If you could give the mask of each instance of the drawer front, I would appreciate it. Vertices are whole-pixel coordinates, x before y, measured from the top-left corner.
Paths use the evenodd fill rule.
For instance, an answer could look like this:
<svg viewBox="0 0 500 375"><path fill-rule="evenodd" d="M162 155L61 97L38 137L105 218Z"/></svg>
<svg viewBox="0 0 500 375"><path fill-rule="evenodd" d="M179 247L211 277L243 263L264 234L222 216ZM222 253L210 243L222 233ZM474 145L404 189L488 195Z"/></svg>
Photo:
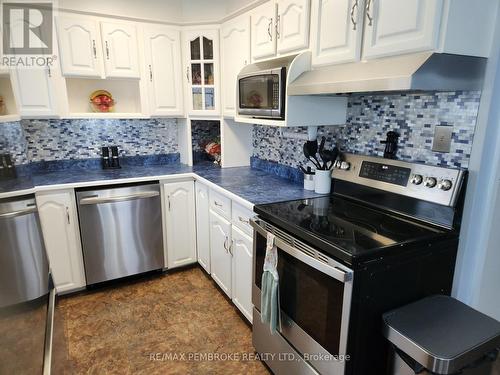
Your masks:
<svg viewBox="0 0 500 375"><path fill-rule="evenodd" d="M252 235L253 229L250 224L249 220L255 215L255 213L240 205L233 202L232 213L232 223L237 227L247 234Z"/></svg>
<svg viewBox="0 0 500 375"><path fill-rule="evenodd" d="M210 208L224 217L229 220L231 220L231 199L213 190L210 190Z"/></svg>

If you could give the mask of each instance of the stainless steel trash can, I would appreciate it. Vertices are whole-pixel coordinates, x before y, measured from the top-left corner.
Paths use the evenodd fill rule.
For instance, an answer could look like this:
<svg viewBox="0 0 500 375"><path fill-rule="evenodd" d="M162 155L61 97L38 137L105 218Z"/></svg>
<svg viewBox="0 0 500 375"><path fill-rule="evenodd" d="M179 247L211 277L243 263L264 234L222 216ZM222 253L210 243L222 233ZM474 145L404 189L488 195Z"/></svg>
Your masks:
<svg viewBox="0 0 500 375"><path fill-rule="evenodd" d="M389 312L383 315L383 328L385 337L390 341L392 347L391 360L391 375L438 374L489 375L493 364L497 356L500 345L500 322L495 320L448 296L432 296Z"/></svg>

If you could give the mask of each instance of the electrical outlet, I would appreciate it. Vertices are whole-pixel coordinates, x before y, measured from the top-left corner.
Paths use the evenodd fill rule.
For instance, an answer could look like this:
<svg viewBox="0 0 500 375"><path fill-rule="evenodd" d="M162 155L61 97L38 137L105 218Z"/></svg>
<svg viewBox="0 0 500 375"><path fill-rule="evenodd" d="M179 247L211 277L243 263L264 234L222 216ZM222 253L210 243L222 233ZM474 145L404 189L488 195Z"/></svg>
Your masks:
<svg viewBox="0 0 500 375"><path fill-rule="evenodd" d="M435 129L433 142L432 151L438 152L449 153L451 148L451 142L453 131L453 126L436 126Z"/></svg>

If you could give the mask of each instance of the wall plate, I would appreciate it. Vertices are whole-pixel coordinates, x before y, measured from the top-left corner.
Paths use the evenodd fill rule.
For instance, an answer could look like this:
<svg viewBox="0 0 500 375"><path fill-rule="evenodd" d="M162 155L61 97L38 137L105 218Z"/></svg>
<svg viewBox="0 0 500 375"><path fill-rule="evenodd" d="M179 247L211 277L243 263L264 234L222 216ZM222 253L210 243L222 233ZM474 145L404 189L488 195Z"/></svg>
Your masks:
<svg viewBox="0 0 500 375"><path fill-rule="evenodd" d="M453 131L453 126L436 126L435 129L433 143L432 147L432 151L439 152L449 153L451 148L451 142Z"/></svg>

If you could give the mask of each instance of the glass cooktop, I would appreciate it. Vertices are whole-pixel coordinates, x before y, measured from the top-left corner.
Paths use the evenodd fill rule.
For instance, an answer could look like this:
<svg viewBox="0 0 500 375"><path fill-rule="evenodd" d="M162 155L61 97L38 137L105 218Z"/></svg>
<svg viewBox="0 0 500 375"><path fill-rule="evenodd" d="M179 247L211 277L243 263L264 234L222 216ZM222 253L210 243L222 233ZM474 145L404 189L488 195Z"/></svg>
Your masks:
<svg viewBox="0 0 500 375"><path fill-rule="evenodd" d="M356 257L378 249L430 237L442 232L438 229L425 226L394 216L380 210L374 209L347 199L332 195L325 197L260 205L255 206L254 210L263 219L286 230L291 234L315 246L328 253L340 250L350 257Z"/></svg>

